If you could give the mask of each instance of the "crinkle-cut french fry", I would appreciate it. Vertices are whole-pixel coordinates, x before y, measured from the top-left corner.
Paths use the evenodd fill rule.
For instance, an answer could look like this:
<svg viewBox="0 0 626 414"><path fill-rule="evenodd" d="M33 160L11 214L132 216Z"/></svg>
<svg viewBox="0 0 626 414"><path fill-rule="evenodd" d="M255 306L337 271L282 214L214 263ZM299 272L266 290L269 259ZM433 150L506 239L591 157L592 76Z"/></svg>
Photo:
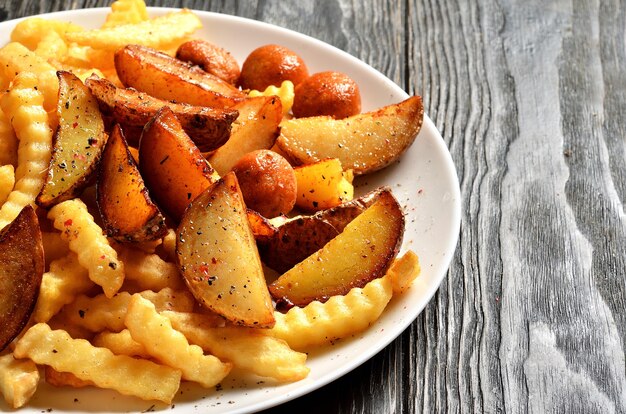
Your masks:
<svg viewBox="0 0 626 414"><path fill-rule="evenodd" d="M95 346L108 348L115 354L119 355L138 356L136 357L150 358L151 356L143 345L133 339L128 329L124 329L119 332L113 332L105 331L96 335L91 342Z"/></svg>
<svg viewBox="0 0 626 414"><path fill-rule="evenodd" d="M93 382L81 379L77 377L73 374L69 372L60 372L49 366L47 364L44 368L44 378L46 382L51 385L56 387L69 386L75 388L80 388L88 386L94 386Z"/></svg>
<svg viewBox="0 0 626 414"><path fill-rule="evenodd" d="M173 328L168 318L159 314L151 302L136 294L131 299L125 319L125 324L128 328L133 339L142 344L150 354L158 360L167 365L181 370L183 379L196 382L207 388L217 385L231 370L233 364L221 362L217 357L210 355L205 355L200 347L196 345L190 345L184 335Z"/></svg>
<svg viewBox="0 0 626 414"><path fill-rule="evenodd" d="M393 293L391 279L387 275L369 282L364 288L352 288L347 295L339 296L334 296L324 303L313 301L303 308L297 307L292 308L286 313L275 312L276 323L273 328L259 331L268 335L283 339L294 349L299 350L307 349L309 347L329 343L335 340L349 336L365 329L377 320L392 297Z"/></svg>
<svg viewBox="0 0 626 414"><path fill-rule="evenodd" d="M43 105L46 111L55 111L58 98L58 90L59 86L55 68L44 59L25 47L21 44L12 41L0 49L0 70L5 78L15 82L16 75L28 72L35 74L37 80L33 86L37 86L37 89L43 93ZM12 120L12 115L8 117ZM19 137L19 130L17 129Z"/></svg>
<svg viewBox="0 0 626 414"><path fill-rule="evenodd" d="M107 16L105 22L102 26L102 28L112 27L127 24L133 24L148 20L148 15L146 5L143 0L116 0L111 5L111 11Z"/></svg>
<svg viewBox="0 0 626 414"><path fill-rule="evenodd" d="M0 207L6 201L9 195L13 189L15 184L15 173L13 165L9 164L0 166Z"/></svg>
<svg viewBox="0 0 626 414"><path fill-rule="evenodd" d="M89 297L85 295L80 295L71 303L63 308L61 313L70 323L87 329L93 332L100 332L106 330L113 332L119 332L125 328L124 320L132 294L125 292L120 292L112 298L108 298L104 295L98 295L94 297ZM186 290L176 291L166 288L158 292L146 291L139 293L145 298L154 304L159 311L166 310L174 310L182 312L191 312L195 305L195 298Z"/></svg>
<svg viewBox="0 0 626 414"><path fill-rule="evenodd" d="M42 240L44 248L45 260L47 264L51 263L55 260L59 259L65 256L70 252L68 243L62 239L60 233L55 231L42 231Z"/></svg>
<svg viewBox="0 0 626 414"><path fill-rule="evenodd" d="M42 38L38 44L36 49L34 50L37 55L45 59L58 59L62 57L67 54L68 47L63 38L57 32L53 31L48 31Z"/></svg>
<svg viewBox="0 0 626 414"><path fill-rule="evenodd" d="M286 116L292 108L295 95L295 90L294 85L290 80L286 80L281 83L280 87L272 85L268 86L264 91L250 90L247 94L252 97L261 96L277 96L280 98L282 106L283 116Z"/></svg>
<svg viewBox="0 0 626 414"><path fill-rule="evenodd" d="M103 388L114 389L122 394L135 396L147 400L158 400L169 404L175 395L180 385L180 371L166 366L160 365L148 360L138 359L122 355L114 355L110 350L93 346L85 339L73 339L63 330L51 330L46 323L39 323L30 328L17 343L13 354L19 358L28 358L39 364L48 365L60 372L70 372L80 379L93 382L97 386Z"/></svg>
<svg viewBox="0 0 626 414"><path fill-rule="evenodd" d="M394 295L401 294L410 288L411 284L419 275L421 270L417 254L411 250L407 250L405 254L395 259L387 272L387 275L391 281Z"/></svg>
<svg viewBox="0 0 626 414"><path fill-rule="evenodd" d="M114 51L129 44L137 44L157 48L163 48L177 40L190 34L201 27L201 23L198 17L189 10L183 9L156 18L134 24L126 24L117 26L71 33L66 34L69 40L80 45L88 45L96 49Z"/></svg>
<svg viewBox="0 0 626 414"><path fill-rule="evenodd" d="M52 132L48 125L48 116L43 107L43 95L37 88L37 77L30 72L23 72L15 78L11 89L3 95L0 104L6 116L10 119L19 139L18 164L15 174L15 186L0 210L0 228L4 227L13 220L26 205L34 205L34 201L43 184L50 159L52 143Z"/></svg>
<svg viewBox="0 0 626 414"><path fill-rule="evenodd" d="M18 161L18 146L19 142L11 124L9 119L0 108L0 165L11 165L16 168Z"/></svg>
<svg viewBox="0 0 626 414"><path fill-rule="evenodd" d="M11 33L11 41L20 43L31 50L35 50L44 37L51 32L55 32L64 40L66 33L80 31L85 29L77 24L55 20L50 20L36 17L32 17L22 21L15 26Z"/></svg>
<svg viewBox="0 0 626 414"><path fill-rule="evenodd" d="M54 261L50 265L50 270L43 275L38 299L34 310L33 317L36 322L48 322L63 306L72 302L78 294L84 293L94 286L94 283L89 279L88 272L79 262L75 253L71 252L68 255Z"/></svg>
<svg viewBox="0 0 626 414"><path fill-rule="evenodd" d="M15 409L19 408L26 404L36 390L39 380L39 372L35 363L29 360L18 360L14 358L12 354L7 354L0 357L0 392L4 397L8 405Z"/></svg>
<svg viewBox="0 0 626 414"><path fill-rule="evenodd" d="M126 279L135 283L140 289L158 291L167 287L175 289L183 289L185 285L176 265L174 263L163 260L159 255L146 253L140 250L118 244L116 247L118 250L118 257L124 264L126 275Z"/></svg>
<svg viewBox="0 0 626 414"><path fill-rule="evenodd" d="M117 253L110 245L101 228L94 221L93 216L89 213L85 204L80 199L71 199L55 205L48 213L48 218L54 221L54 227L61 232L61 237L69 243L69 249L77 254L79 263L88 269L90 279L102 287L107 297L111 297L116 294L124 282L124 265L117 257Z"/></svg>
<svg viewBox="0 0 626 414"><path fill-rule="evenodd" d="M184 334L190 342L200 346L206 351L225 361L230 361L236 367L263 377L269 377L281 382L289 382L301 380L307 376L310 370L305 364L307 358L306 354L292 350L284 340L261 334L258 329L228 326L216 327L215 322L207 319L206 315L194 313L184 313L167 311L160 313L171 321L173 327Z"/></svg>

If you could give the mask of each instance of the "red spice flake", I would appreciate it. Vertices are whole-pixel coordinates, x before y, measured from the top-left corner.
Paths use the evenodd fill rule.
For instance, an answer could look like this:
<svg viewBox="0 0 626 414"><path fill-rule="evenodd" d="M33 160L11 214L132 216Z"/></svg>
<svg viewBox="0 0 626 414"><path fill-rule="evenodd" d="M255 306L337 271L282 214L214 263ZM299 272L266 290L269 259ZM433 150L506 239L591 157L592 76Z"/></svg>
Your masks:
<svg viewBox="0 0 626 414"><path fill-rule="evenodd" d="M78 125L77 121L76 123L75 121L72 125L72 128L76 128Z"/></svg>
<svg viewBox="0 0 626 414"><path fill-rule="evenodd" d="M65 227L71 226L73 222L72 219L69 219L65 221L64 224Z"/></svg>
<svg viewBox="0 0 626 414"><path fill-rule="evenodd" d="M209 272L209 268L208 265L204 264L198 267L198 271L204 274L207 274L207 276Z"/></svg>
<svg viewBox="0 0 626 414"><path fill-rule="evenodd" d="M100 258L101 259L103 260L107 257L105 255L101 255Z"/></svg>

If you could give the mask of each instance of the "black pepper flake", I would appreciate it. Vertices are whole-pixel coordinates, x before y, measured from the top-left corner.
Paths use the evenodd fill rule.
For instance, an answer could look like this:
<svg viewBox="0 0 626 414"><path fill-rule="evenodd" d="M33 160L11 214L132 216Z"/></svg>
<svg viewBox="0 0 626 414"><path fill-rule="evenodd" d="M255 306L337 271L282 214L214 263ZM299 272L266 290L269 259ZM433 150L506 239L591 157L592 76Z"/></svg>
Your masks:
<svg viewBox="0 0 626 414"><path fill-rule="evenodd" d="M79 315L79 316L81 319L84 318L85 314L85 311L84 310L80 310L78 311Z"/></svg>
<svg viewBox="0 0 626 414"><path fill-rule="evenodd" d="M108 266L114 270L117 268L117 264L113 262L109 262Z"/></svg>

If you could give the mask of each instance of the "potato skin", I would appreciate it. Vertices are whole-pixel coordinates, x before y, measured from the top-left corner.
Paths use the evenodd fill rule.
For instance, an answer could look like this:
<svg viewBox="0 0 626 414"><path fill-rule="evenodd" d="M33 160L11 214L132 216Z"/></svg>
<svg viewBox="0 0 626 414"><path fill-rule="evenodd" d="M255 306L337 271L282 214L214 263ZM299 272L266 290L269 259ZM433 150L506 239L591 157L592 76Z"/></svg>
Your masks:
<svg viewBox="0 0 626 414"><path fill-rule="evenodd" d="M240 74L240 68L235 58L227 50L223 48L203 40L197 39L183 43L179 47L176 54L176 58L199 66L204 70L224 80L233 85L237 84Z"/></svg>
<svg viewBox="0 0 626 414"><path fill-rule="evenodd" d="M355 81L347 75L339 72L328 71L314 74L309 77L296 86L295 91L295 96L292 111L295 117L306 117L324 115L331 116L336 119L340 119L357 114L361 112L361 100L359 88Z"/></svg>
<svg viewBox="0 0 626 414"><path fill-rule="evenodd" d="M269 44L260 47L251 52L243 63L239 83L243 89L253 89L261 91L265 90L269 85L280 86L283 81L290 80L295 86L308 77L308 69L305 63L300 56L293 51L285 47L273 44Z"/></svg>
<svg viewBox="0 0 626 414"><path fill-rule="evenodd" d="M233 168L239 182L246 206L266 217L270 218L290 212L295 204L297 191L295 174L290 164L281 155L269 150L257 150L244 155Z"/></svg>

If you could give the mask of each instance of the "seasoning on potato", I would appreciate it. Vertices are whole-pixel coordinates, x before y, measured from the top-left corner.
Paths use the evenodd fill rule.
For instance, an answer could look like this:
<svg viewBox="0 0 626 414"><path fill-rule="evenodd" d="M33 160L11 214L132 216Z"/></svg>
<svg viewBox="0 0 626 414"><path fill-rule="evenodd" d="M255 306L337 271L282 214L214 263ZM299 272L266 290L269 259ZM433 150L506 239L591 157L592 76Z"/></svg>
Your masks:
<svg viewBox="0 0 626 414"><path fill-rule="evenodd" d="M261 91L271 85L280 86L283 81L288 80L297 85L309 76L306 64L298 54L288 48L273 44L259 47L250 53L242 65L241 74L239 81L240 86L244 89L253 89Z"/></svg>
<svg viewBox="0 0 626 414"><path fill-rule="evenodd" d="M329 71L314 74L302 81L295 89L295 96L292 111L295 117L306 117L324 115L331 116L336 119L340 119L361 113L361 100L359 88L356 82L347 75L339 72Z"/></svg>
<svg viewBox="0 0 626 414"><path fill-rule="evenodd" d="M233 168L239 182L246 206L258 212L264 216L270 218L289 213L295 205L297 192L296 176L293 169L286 159L271 150L257 150L244 155Z"/></svg>

